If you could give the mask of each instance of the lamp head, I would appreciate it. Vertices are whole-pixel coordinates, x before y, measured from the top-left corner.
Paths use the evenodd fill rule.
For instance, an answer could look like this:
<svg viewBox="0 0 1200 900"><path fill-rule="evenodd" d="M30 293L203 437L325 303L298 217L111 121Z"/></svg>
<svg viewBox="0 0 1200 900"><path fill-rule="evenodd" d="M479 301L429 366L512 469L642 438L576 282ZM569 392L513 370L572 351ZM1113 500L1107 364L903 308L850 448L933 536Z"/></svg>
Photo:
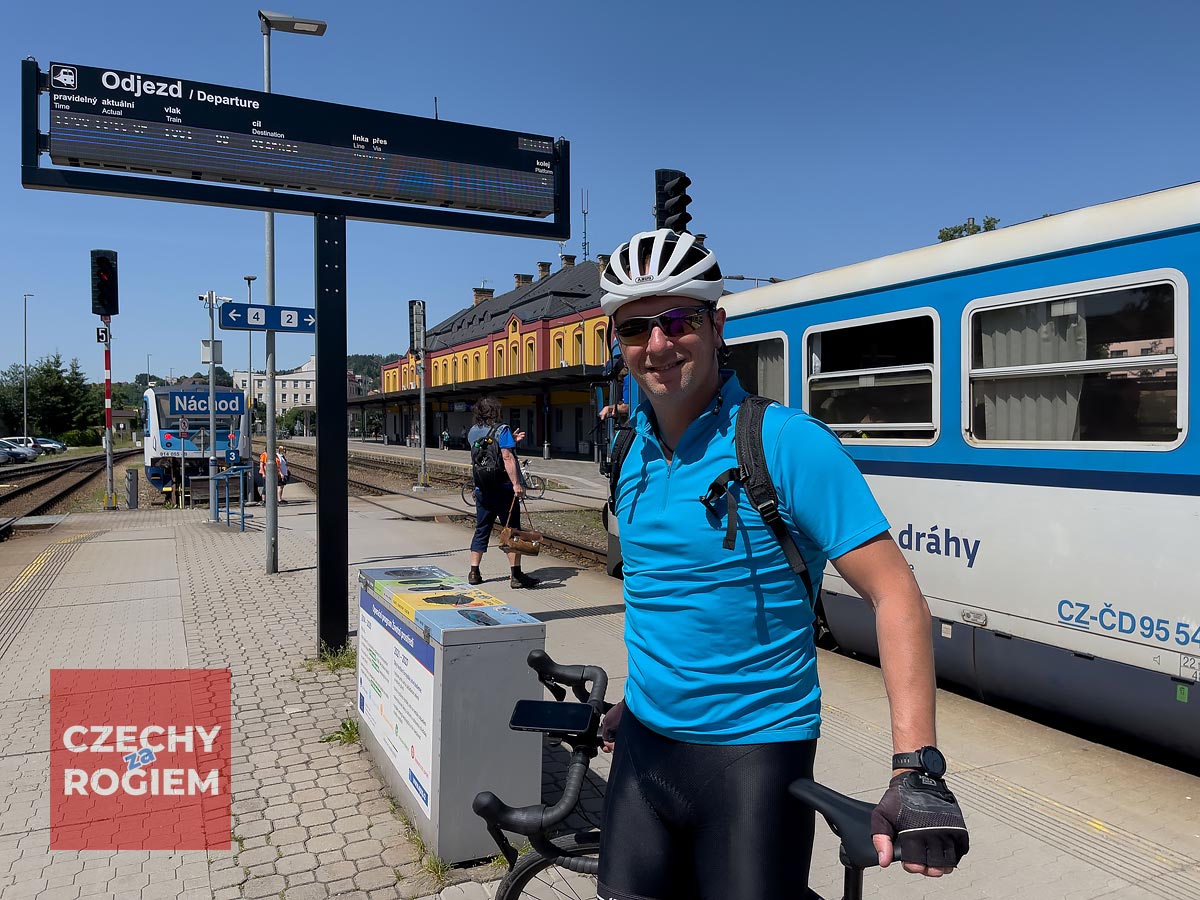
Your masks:
<svg viewBox="0 0 1200 900"><path fill-rule="evenodd" d="M284 14L259 9L258 14L260 21L260 30L264 35L273 30L317 36L324 35L328 24L321 20L289 16Z"/></svg>

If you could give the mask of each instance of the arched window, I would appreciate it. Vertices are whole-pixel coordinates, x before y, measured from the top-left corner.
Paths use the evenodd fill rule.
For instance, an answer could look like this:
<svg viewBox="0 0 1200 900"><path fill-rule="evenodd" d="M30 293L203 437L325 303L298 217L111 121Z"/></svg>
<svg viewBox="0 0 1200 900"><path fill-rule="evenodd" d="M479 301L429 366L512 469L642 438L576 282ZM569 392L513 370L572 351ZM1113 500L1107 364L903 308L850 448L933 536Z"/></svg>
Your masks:
<svg viewBox="0 0 1200 900"><path fill-rule="evenodd" d="M535 342L531 339L526 344L526 372L532 372L536 371L535 349Z"/></svg>
<svg viewBox="0 0 1200 900"><path fill-rule="evenodd" d="M561 366L564 360L564 342L561 335L555 338L555 353L554 364L556 367Z"/></svg>
<svg viewBox="0 0 1200 900"><path fill-rule="evenodd" d="M513 374L516 375L521 367L521 356L517 351L517 342L513 341L509 349L512 353L513 369Z"/></svg>
<svg viewBox="0 0 1200 900"><path fill-rule="evenodd" d="M496 376L499 377L506 375L505 366L505 351L503 345L497 347L496 356Z"/></svg>
<svg viewBox="0 0 1200 900"><path fill-rule="evenodd" d="M458 361L456 358L452 363L452 370L453 382L456 383L458 382Z"/></svg>
<svg viewBox="0 0 1200 900"><path fill-rule="evenodd" d="M596 329L594 335L594 350L595 362L600 365L605 364L608 358L609 352L605 339L605 330L602 325Z"/></svg>
<svg viewBox="0 0 1200 900"><path fill-rule="evenodd" d="M584 358L584 346L582 329L577 329L574 333L573 337L574 349L573 363L578 364L586 362Z"/></svg>
<svg viewBox="0 0 1200 900"><path fill-rule="evenodd" d="M472 367L471 371L473 380L478 380L482 377L481 372L481 362L480 355L477 351L473 356L472 361Z"/></svg>

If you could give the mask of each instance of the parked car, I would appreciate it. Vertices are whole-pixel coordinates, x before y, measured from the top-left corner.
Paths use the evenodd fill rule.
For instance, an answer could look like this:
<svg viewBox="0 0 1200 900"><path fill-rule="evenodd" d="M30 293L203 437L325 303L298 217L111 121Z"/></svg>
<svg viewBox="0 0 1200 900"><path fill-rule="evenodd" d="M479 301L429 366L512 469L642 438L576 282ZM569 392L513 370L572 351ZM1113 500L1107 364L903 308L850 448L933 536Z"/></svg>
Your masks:
<svg viewBox="0 0 1200 900"><path fill-rule="evenodd" d="M48 438L38 437L33 439L38 447L44 452L51 453L63 453L68 449L67 445L58 441Z"/></svg>
<svg viewBox="0 0 1200 900"><path fill-rule="evenodd" d="M14 457L5 450L0 447L0 466L14 462Z"/></svg>
<svg viewBox="0 0 1200 900"><path fill-rule="evenodd" d="M42 451L37 445L34 438L22 436L11 436L3 438L3 441L23 449L30 450L36 455L40 455Z"/></svg>
<svg viewBox="0 0 1200 900"><path fill-rule="evenodd" d="M14 462L32 462L40 456L41 451L36 450L32 450L28 447L21 447L8 440L2 440L0 443L0 450L7 450Z"/></svg>

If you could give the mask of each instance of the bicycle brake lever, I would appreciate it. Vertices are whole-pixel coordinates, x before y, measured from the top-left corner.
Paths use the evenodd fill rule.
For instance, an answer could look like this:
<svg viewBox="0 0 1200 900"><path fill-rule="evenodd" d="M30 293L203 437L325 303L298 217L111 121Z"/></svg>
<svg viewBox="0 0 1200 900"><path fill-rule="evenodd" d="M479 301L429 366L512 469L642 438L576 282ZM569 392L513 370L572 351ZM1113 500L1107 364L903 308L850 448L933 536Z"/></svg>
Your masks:
<svg viewBox="0 0 1200 900"><path fill-rule="evenodd" d="M556 700L561 701L565 700L566 692L564 688L549 678L542 677L538 679L555 698Z"/></svg>

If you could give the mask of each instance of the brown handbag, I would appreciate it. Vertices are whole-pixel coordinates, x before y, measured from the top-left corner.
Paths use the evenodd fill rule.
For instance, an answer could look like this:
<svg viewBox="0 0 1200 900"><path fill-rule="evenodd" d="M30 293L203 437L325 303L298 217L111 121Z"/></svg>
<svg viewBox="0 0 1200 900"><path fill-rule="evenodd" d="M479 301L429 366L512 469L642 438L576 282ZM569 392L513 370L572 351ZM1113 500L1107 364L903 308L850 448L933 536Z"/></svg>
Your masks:
<svg viewBox="0 0 1200 900"><path fill-rule="evenodd" d="M519 529L506 525L500 529L500 548L507 552L516 552L526 555L535 556L539 554L543 543L543 535L538 531L531 529ZM518 498L515 493L506 520L511 518L513 507L518 503ZM528 508L523 502L526 518L529 518Z"/></svg>

